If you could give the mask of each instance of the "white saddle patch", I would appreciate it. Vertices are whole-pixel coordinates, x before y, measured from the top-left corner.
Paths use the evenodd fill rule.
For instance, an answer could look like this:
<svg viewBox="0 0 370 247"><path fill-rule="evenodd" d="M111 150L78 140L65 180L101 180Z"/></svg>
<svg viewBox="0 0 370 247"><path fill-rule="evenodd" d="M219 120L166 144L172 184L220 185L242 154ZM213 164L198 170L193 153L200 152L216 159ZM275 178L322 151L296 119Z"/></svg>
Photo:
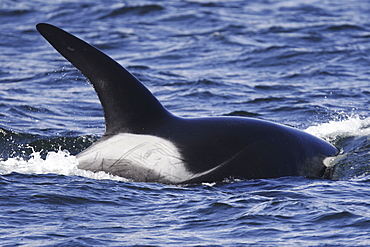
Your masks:
<svg viewBox="0 0 370 247"><path fill-rule="evenodd" d="M108 138L100 140L87 149L77 155L79 163L78 168L93 171L103 171L138 181L168 182L173 183L180 183L193 177L194 175L186 169L184 162L176 146L169 141L156 136L121 133Z"/></svg>

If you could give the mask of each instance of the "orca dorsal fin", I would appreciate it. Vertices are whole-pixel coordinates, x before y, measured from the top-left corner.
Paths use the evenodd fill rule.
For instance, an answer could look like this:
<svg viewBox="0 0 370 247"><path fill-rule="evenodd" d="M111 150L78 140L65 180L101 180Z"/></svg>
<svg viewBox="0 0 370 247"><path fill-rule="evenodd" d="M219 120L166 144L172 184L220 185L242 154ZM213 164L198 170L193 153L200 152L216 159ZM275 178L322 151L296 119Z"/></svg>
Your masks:
<svg viewBox="0 0 370 247"><path fill-rule="evenodd" d="M114 60L96 48L63 30L49 24L39 23L36 27L40 34L63 56L82 72L93 85L102 105L104 112L106 126L106 130L105 134L109 135L121 132L132 133L138 133L147 132L146 127L154 124L170 114L144 85L129 72Z"/></svg>

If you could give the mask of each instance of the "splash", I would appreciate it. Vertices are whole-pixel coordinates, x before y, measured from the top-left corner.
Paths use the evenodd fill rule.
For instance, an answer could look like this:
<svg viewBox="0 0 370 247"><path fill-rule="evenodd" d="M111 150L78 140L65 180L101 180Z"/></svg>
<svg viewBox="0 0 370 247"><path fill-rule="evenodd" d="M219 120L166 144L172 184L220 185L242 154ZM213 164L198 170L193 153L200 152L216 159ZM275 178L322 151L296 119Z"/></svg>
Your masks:
<svg viewBox="0 0 370 247"><path fill-rule="evenodd" d="M305 131L313 135L324 139L329 141L333 141L339 138L351 137L370 136L370 117L366 118L362 118L356 115L357 116L346 116L344 120L340 120L336 119L320 125L308 127Z"/></svg>
<svg viewBox="0 0 370 247"><path fill-rule="evenodd" d="M304 130L309 133L333 143L341 151L341 155L334 158L330 158L330 166L336 166L332 178L335 180L348 180L346 179L359 180L364 179L367 181L370 177L370 148L369 144L370 134L370 117L366 118L362 118L358 116L344 116L344 118L335 120L316 126L312 126Z"/></svg>
<svg viewBox="0 0 370 247"><path fill-rule="evenodd" d="M126 179L103 172L93 172L80 169L77 168L78 162L75 156L69 154L69 152L65 150L60 150L57 152L49 151L45 159L42 158L40 152L33 152L30 159L26 160L21 158L10 158L4 161L0 161L0 175L4 175L9 174L14 172L24 174L56 174L68 176L80 176L95 179L107 179L112 180L127 181Z"/></svg>

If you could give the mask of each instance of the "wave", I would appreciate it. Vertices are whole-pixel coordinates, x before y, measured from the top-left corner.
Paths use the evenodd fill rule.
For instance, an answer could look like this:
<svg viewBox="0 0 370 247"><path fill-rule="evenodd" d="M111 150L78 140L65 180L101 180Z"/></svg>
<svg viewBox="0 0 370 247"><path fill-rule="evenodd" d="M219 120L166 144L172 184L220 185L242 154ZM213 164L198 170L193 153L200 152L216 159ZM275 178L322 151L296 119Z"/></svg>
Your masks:
<svg viewBox="0 0 370 247"><path fill-rule="evenodd" d="M330 163L335 167L333 175L334 180L362 179L367 178L370 174L370 146L368 141L370 137L370 117L366 118L362 118L358 115L348 116L344 114L344 119L330 121L317 126L312 126L306 129L305 131L316 136L324 139L332 143L340 149L340 155L331 160ZM338 116L339 118L343 118L343 114Z"/></svg>
<svg viewBox="0 0 370 247"><path fill-rule="evenodd" d="M42 158L40 152L33 152L30 159L26 160L22 158L10 158L4 161L0 161L0 175L5 175L13 173L28 174L55 174L67 176L80 176L89 178L94 179L105 179L123 181L129 181L121 177L116 176L103 172L94 172L78 169L78 162L76 156L72 155L66 150L60 150L57 152L51 151L47 154L46 158Z"/></svg>
<svg viewBox="0 0 370 247"><path fill-rule="evenodd" d="M311 134L329 141L333 142L341 138L354 137L366 136L370 136L370 117L366 118L362 118L357 115L349 116L341 114L336 118L345 118L342 120L338 120L338 119L327 122L316 126L312 126L308 127L305 131Z"/></svg>

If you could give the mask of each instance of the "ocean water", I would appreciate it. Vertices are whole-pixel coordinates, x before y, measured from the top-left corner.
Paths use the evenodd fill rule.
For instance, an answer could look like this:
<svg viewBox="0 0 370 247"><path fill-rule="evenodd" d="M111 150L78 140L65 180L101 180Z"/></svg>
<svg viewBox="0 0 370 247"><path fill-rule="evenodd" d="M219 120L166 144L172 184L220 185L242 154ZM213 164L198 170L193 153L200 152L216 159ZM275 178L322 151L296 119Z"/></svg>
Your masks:
<svg viewBox="0 0 370 247"><path fill-rule="evenodd" d="M370 1L303 0L223 1L216 0L120 1L65 0L41 1L1 0L0 8L0 246L300 246L370 246ZM104 173L94 173L77 169L76 154L96 141L104 132L103 111L94 90L82 75L53 49L34 29L38 22L47 22L65 29L101 49L135 74L172 113L186 117L221 116L243 116L269 120L302 129L332 143L341 150L341 155L330 161L336 168L333 180L310 179L302 177L286 177L274 179L236 180L206 184L178 186L149 183L136 183Z"/></svg>

